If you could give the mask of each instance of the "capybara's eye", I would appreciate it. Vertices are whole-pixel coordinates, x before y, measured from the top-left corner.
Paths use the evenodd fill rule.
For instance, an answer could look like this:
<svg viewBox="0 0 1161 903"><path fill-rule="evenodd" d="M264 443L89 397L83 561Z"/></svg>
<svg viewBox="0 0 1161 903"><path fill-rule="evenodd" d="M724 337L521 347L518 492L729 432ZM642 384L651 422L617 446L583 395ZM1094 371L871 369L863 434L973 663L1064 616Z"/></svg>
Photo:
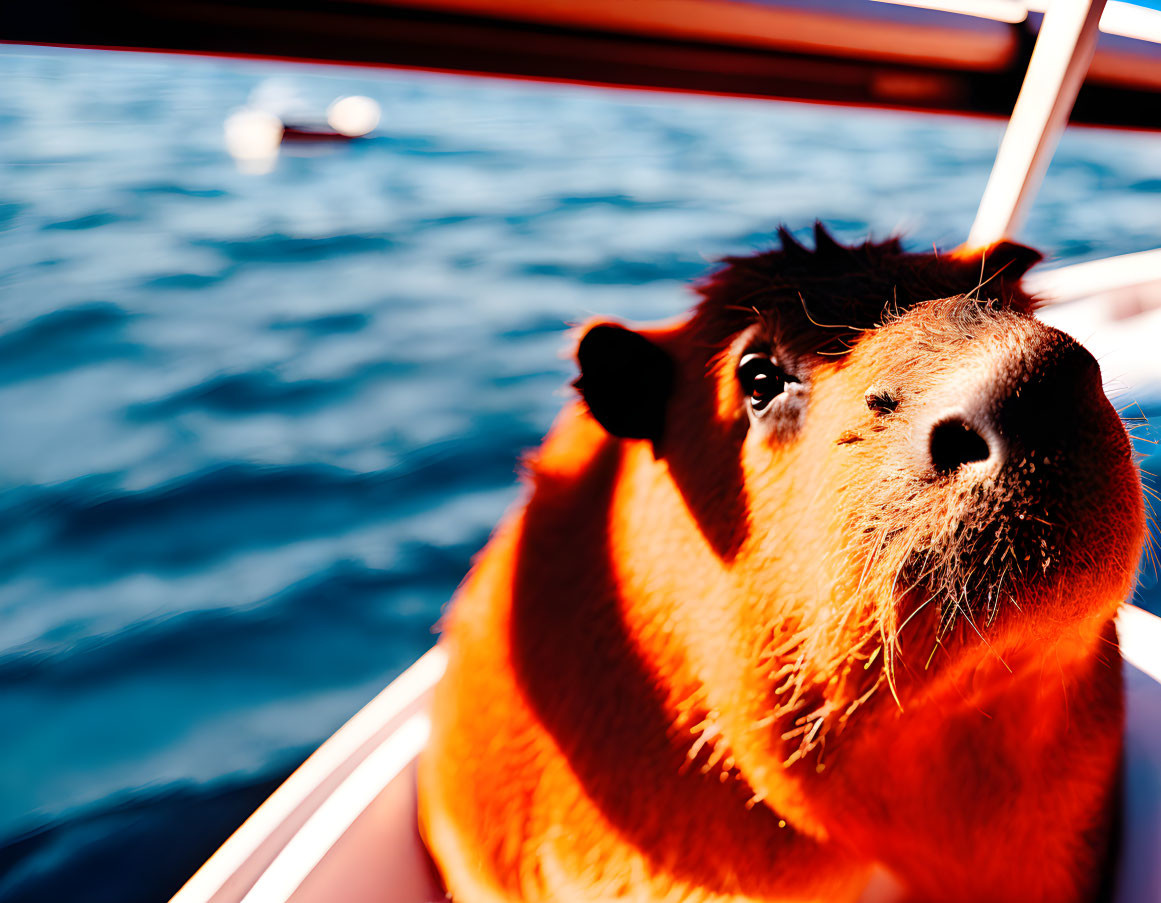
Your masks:
<svg viewBox="0 0 1161 903"><path fill-rule="evenodd" d="M748 397L752 410L756 413L762 413L773 399L785 391L787 382L791 380L787 375L767 354L757 353L750 353L743 356L738 368L738 377L743 391Z"/></svg>

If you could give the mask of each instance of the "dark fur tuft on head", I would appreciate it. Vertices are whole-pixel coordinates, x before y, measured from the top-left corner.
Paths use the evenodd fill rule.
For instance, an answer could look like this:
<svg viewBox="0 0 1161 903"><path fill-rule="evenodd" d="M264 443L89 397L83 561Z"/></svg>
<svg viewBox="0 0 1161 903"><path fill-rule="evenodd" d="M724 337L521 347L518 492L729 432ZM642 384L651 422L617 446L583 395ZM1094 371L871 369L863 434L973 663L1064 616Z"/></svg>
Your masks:
<svg viewBox="0 0 1161 903"><path fill-rule="evenodd" d="M726 257L723 267L698 286L702 299L697 314L712 342L726 342L757 319L769 319L781 337L796 353L842 353L859 332L875 327L919 303L963 294L985 303L1030 314L1035 301L1020 289L1019 279L1041 257L1036 251L1005 241L983 251L942 253L905 253L898 238L847 246L836 241L821 223L814 224L814 249L807 248L784 226L777 230L781 248L747 257Z"/></svg>

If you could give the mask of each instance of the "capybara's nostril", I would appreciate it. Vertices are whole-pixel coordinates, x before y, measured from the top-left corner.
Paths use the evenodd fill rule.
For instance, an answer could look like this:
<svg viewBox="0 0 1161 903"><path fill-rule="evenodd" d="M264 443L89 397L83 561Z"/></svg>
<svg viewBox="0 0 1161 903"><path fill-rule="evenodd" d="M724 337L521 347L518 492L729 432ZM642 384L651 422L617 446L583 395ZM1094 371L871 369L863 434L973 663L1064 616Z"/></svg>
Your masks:
<svg viewBox="0 0 1161 903"><path fill-rule="evenodd" d="M940 421L933 427L930 437L930 456L932 465L935 470L942 473L951 473L963 466L975 462L988 460L992 452L987 441L979 432L960 417L952 417Z"/></svg>

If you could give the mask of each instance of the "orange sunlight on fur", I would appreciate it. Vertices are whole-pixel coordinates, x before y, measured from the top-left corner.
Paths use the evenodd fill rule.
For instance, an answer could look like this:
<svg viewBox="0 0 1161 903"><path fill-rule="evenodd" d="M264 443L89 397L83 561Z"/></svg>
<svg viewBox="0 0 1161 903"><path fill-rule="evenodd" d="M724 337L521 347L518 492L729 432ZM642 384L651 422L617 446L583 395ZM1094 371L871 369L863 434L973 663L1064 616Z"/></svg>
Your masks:
<svg viewBox="0 0 1161 903"><path fill-rule="evenodd" d="M909 254L895 240L846 248L819 228L811 251L783 231L781 250L729 261L700 287L701 303L679 322L635 331L605 322L589 326L579 348L579 393L526 464L526 497L500 524L454 600L443 627L450 665L434 699L432 740L419 769L421 827L452 898L458 901L855 901L875 867L887 870L915 903L1078 903L1096 898L1108 861L1123 719L1121 668L1113 617L1131 589L1145 531L1140 484L1124 427L1105 397L1096 363L1074 340L1036 320L1018 280L1040 255L1005 242L981 254Z"/></svg>

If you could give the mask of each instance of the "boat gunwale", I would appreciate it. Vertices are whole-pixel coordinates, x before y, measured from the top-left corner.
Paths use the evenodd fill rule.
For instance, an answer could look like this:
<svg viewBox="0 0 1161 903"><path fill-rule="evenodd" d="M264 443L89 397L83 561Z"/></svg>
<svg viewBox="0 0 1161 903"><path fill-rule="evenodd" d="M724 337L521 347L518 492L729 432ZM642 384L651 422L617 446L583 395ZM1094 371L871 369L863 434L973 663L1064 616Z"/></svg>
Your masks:
<svg viewBox="0 0 1161 903"><path fill-rule="evenodd" d="M323 808L331 794L392 739L398 729L425 717L430 694L446 668L446 652L438 645L429 650L328 739L249 817L172 899L170 903L285 903L377 798L401 777L411 780L408 773L421 750L417 750L413 758L386 772L367 771L371 786L362 788L361 796L368 804L362 811L344 813L339 831L315 832L322 844L302 853L310 863L261 885L264 873L297 839L301 850L304 826ZM1127 602L1116 617L1122 655L1127 665L1125 679L1128 714L1125 759L1129 773L1143 765L1161 768L1161 722L1145 724L1154 709L1161 712L1161 618ZM1155 787L1152 797L1134 798L1126 794L1126 812L1143 822L1122 833L1124 859L1118 869L1117 903L1140 903L1136 893L1144 887L1161 891L1161 862L1141 862L1137 838L1161 831L1161 811L1154 812L1161 795Z"/></svg>

